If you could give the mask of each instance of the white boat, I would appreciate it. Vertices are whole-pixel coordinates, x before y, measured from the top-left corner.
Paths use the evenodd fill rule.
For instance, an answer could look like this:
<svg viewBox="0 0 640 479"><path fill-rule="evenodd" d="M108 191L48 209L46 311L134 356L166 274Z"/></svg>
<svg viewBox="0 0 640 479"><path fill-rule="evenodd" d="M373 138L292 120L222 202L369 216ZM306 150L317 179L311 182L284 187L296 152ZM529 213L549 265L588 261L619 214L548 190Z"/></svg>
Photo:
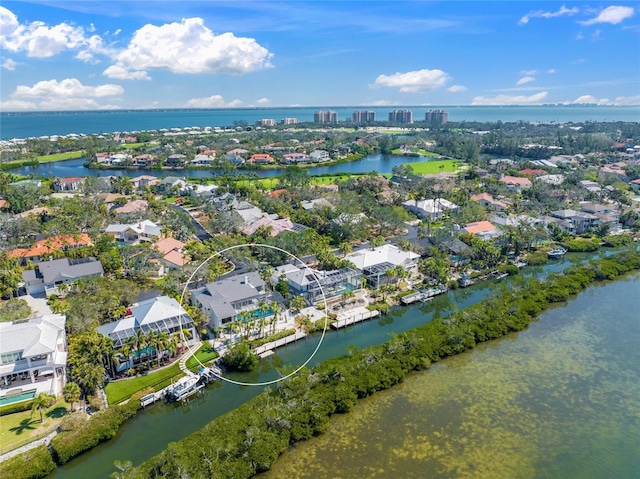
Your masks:
<svg viewBox="0 0 640 479"><path fill-rule="evenodd" d="M178 401L183 399L189 396L192 392L196 391L200 376L190 375L184 377L180 379L170 387L167 391L167 395L170 400Z"/></svg>
<svg viewBox="0 0 640 479"><path fill-rule="evenodd" d="M548 256L551 258L556 258L563 257L566 252L565 248L560 247L560 246L554 249L553 249L548 252Z"/></svg>

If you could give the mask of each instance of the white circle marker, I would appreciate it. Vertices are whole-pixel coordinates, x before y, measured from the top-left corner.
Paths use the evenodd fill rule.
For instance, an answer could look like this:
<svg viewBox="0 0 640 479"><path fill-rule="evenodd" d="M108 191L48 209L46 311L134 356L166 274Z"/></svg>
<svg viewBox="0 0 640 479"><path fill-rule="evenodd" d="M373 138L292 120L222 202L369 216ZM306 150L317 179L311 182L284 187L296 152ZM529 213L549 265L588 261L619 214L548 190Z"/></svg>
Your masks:
<svg viewBox="0 0 640 479"><path fill-rule="evenodd" d="M188 285L199 270L212 259L216 257L222 257L223 253L236 249L248 247L264 247L284 253L292 257L297 261L304 266L305 270L309 271L313 276L320 289L324 304L324 326L320 340L312 353L306 361L296 369L290 373L274 380L254 383L249 383L230 379L218 374L212 370L210 371L218 378L229 383L244 386L265 386L277 383L293 376L303 369L314 357L322 344L327 330L328 312L328 307L324 290L316 274L301 260L296 256L289 252L278 247L270 245L258 243L248 243L246 244L236 245L225 248L213 254L203 261L193 272L185 284L180 299L180 305L182 308L184 298ZM180 318L179 316L180 331L181 339L186 342ZM201 367L205 367L203 363L196 357L194 352L193 357Z"/></svg>

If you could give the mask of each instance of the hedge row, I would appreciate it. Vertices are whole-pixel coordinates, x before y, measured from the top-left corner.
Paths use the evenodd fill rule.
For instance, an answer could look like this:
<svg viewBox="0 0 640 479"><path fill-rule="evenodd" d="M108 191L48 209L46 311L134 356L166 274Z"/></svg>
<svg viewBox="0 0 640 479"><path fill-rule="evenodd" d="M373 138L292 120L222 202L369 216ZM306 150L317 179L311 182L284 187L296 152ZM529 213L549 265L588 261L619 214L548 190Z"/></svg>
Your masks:
<svg viewBox="0 0 640 479"><path fill-rule="evenodd" d="M55 470L56 466L48 450L46 445L42 445L27 451L3 462L0 467L0 476L4 478L19 479L38 479L46 476Z"/></svg>
<svg viewBox="0 0 640 479"><path fill-rule="evenodd" d="M98 412L89 418L81 427L68 431L64 431L55 436L51 442L54 458L58 464L64 464L74 457L95 446L99 443L115 436L120 425L129 418L133 416L141 406L139 400L143 393L136 393L126 404L113 406Z"/></svg>
<svg viewBox="0 0 640 479"><path fill-rule="evenodd" d="M27 400L29 401L24 401L12 404L10 404L0 407L0 417L6 415L12 414L14 413L26 411L31 409L33 405L34 400Z"/></svg>
<svg viewBox="0 0 640 479"><path fill-rule="evenodd" d="M326 431L331 414L348 412L359 399L398 383L411 371L427 368L431 363L474 347L478 343L526 328L546 306L552 303L565 300L595 281L615 278L629 271L640 269L640 254L635 250L569 269L543 280L515 277L509 285L500 283L498 293L476 305L395 336L385 344L353 352L346 356L326 361L312 370L306 370L258 396L242 406L214 420L195 433L169 445L166 450L127 473L126 477L137 478L182 477L200 477L247 478L269 469L274 460L293 443Z"/></svg>

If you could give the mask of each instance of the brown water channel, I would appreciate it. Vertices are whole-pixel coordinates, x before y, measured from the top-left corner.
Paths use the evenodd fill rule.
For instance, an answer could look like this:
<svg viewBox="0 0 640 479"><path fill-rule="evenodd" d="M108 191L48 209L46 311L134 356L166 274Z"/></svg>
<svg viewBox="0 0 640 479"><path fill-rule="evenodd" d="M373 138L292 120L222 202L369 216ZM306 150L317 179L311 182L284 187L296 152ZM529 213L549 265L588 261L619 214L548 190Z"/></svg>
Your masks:
<svg viewBox="0 0 640 479"><path fill-rule="evenodd" d="M525 331L478 346L475 350L445 360L424 372L413 374L403 384L359 402L352 413L334 417L328 432L321 436L298 444L280 458L262 479L286 478L559 478L640 478L640 300L640 273L616 282L592 287L567 303L549 310Z"/></svg>

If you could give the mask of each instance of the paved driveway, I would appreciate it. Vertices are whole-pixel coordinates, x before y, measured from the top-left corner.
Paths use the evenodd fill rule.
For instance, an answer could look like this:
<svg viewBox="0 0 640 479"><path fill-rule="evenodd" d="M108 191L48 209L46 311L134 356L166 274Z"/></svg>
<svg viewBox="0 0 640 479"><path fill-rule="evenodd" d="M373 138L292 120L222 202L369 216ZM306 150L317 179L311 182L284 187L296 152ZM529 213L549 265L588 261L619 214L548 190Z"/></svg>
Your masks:
<svg viewBox="0 0 640 479"><path fill-rule="evenodd" d="M52 313L52 312L47 303L46 297L44 293L33 296L28 294L20 297L20 299L25 299L32 310L31 317L36 317Z"/></svg>

